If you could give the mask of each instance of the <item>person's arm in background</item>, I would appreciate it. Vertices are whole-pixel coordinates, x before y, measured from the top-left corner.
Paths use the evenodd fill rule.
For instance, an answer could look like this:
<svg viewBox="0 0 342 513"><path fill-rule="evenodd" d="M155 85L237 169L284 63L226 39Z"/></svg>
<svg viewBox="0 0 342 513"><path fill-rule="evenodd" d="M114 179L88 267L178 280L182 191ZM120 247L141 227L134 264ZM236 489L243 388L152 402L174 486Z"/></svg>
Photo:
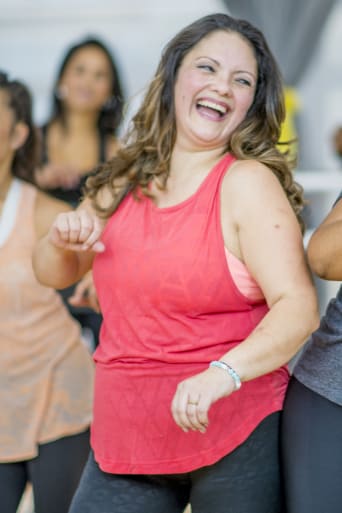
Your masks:
<svg viewBox="0 0 342 513"><path fill-rule="evenodd" d="M46 190L58 188L71 189L75 187L79 184L81 176L80 174L74 166L63 164L64 165L58 164L48 163L36 169L35 174L35 182L41 189Z"/></svg>
<svg viewBox="0 0 342 513"><path fill-rule="evenodd" d="M94 283L92 270L89 270L83 277L80 281L76 286L73 295L68 298L68 302L73 306L78 307L85 307L92 308L95 312L100 313L100 308L98 300L97 292Z"/></svg>
<svg viewBox="0 0 342 513"><path fill-rule="evenodd" d="M322 279L342 281L342 199L340 199L318 228L314 232L309 242L307 251L308 255L309 264L313 272Z"/></svg>

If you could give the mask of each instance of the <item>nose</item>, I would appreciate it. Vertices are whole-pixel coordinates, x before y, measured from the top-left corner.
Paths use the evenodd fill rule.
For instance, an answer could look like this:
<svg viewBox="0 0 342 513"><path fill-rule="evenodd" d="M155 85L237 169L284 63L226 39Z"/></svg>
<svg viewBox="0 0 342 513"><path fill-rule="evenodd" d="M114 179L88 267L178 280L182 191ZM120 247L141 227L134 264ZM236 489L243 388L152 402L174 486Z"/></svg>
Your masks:
<svg viewBox="0 0 342 513"><path fill-rule="evenodd" d="M220 96L224 96L228 97L232 95L232 90L231 83L228 77L224 74L218 74L215 78L215 82L214 82L213 86L215 90Z"/></svg>

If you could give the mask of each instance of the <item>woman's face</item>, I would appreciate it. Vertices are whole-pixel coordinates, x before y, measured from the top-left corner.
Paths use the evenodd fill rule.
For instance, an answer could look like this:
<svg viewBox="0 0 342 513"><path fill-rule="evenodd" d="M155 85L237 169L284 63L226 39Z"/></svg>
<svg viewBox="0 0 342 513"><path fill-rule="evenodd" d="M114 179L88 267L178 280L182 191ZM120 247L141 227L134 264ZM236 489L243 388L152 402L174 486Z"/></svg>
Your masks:
<svg viewBox="0 0 342 513"><path fill-rule="evenodd" d="M251 46L237 33L222 31L215 31L200 41L185 57L179 69L174 91L176 124L177 132L176 143L187 149L201 149L207 150L225 148L233 132L244 119L253 101L255 93L257 80L257 63Z"/></svg>
<svg viewBox="0 0 342 513"><path fill-rule="evenodd" d="M101 49L94 46L90 46L78 50L70 59L63 73L58 86L62 101L68 108L77 111L95 112L100 110L105 102L111 96L113 77L108 59Z"/></svg>

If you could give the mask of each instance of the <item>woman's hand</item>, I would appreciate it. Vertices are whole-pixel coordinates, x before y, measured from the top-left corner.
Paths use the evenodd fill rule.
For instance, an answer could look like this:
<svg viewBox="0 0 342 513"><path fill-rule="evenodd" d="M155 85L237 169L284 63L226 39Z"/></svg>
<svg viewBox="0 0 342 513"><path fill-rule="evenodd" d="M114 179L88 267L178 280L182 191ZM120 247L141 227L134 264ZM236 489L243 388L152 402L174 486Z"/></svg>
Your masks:
<svg viewBox="0 0 342 513"><path fill-rule="evenodd" d="M234 390L234 382L227 372L219 368L210 367L204 371L189 378L179 383L171 405L172 414L176 424L186 432L190 429L199 431L204 434L209 424L208 413L211 405L216 401L231 394Z"/></svg>
<svg viewBox="0 0 342 513"><path fill-rule="evenodd" d="M50 164L46 164L46 165L36 170L35 175L35 180L39 187L43 189L53 189L59 187L65 189L71 189L75 187L79 184L80 180L80 175L77 169L72 166L68 165Z"/></svg>
<svg viewBox="0 0 342 513"><path fill-rule="evenodd" d="M54 246L61 249L80 252L88 251L101 252L105 251L104 244L99 240L103 229L103 223L94 213L90 213L85 209L81 208L77 210L58 214L48 233L48 241Z"/></svg>
<svg viewBox="0 0 342 513"><path fill-rule="evenodd" d="M89 271L80 281L75 288L74 293L68 300L70 304L76 307L87 307L91 308L98 313L100 313L100 309L96 289L94 284L92 271Z"/></svg>

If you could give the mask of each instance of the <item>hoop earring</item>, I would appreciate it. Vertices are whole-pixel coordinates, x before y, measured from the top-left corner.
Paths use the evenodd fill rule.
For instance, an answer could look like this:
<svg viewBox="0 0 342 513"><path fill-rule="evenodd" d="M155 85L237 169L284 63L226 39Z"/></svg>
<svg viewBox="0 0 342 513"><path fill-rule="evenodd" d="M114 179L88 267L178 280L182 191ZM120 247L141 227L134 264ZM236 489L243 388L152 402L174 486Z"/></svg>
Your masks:
<svg viewBox="0 0 342 513"><path fill-rule="evenodd" d="M109 97L103 105L102 108L102 110L106 111L111 110L115 108L117 104L117 99L114 95L110 97Z"/></svg>
<svg viewBox="0 0 342 513"><path fill-rule="evenodd" d="M68 90L67 86L64 86L62 85L56 88L54 93L56 98L60 100L62 100L66 98L68 94Z"/></svg>

